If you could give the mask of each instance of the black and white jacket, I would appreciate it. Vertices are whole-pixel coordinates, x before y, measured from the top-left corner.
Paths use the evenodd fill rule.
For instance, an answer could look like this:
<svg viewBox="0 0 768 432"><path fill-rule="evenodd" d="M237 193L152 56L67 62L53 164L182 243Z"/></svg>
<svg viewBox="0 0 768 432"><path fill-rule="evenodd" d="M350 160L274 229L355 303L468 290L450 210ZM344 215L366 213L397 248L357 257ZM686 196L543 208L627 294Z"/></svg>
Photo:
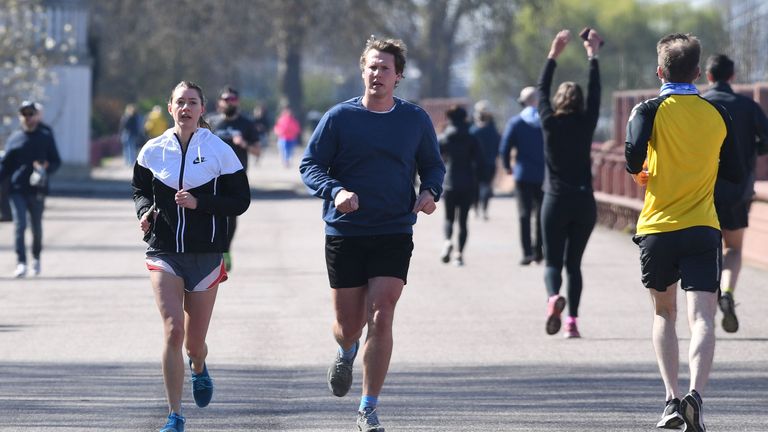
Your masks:
<svg viewBox="0 0 768 432"><path fill-rule="evenodd" d="M150 249L173 253L191 253L224 252L228 250L228 216L236 216L245 212L250 205L250 189L244 169L231 147L207 129L199 127L191 138L187 148L183 150L179 140L172 129L167 130L164 134L147 142L142 148L135 163L132 182L136 213L139 218L154 205L158 212L149 232L144 239L149 245ZM197 208L193 210L176 205L174 196L182 188L197 198Z"/></svg>

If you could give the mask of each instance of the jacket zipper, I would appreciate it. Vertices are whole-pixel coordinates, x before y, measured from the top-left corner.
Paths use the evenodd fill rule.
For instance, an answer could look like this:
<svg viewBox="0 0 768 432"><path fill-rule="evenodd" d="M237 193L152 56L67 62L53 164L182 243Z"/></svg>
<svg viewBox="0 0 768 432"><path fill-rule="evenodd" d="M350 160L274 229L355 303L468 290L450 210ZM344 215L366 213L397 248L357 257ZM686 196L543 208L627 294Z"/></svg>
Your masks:
<svg viewBox="0 0 768 432"><path fill-rule="evenodd" d="M186 227L185 209L182 207L177 205L177 235L176 233L177 248L176 253L185 253L184 242L184 231ZM181 141L178 135L174 133L182 151L182 155L181 159L178 190L182 190L186 158L186 153L187 149L181 144ZM191 144L192 139L194 132L190 137L187 147Z"/></svg>

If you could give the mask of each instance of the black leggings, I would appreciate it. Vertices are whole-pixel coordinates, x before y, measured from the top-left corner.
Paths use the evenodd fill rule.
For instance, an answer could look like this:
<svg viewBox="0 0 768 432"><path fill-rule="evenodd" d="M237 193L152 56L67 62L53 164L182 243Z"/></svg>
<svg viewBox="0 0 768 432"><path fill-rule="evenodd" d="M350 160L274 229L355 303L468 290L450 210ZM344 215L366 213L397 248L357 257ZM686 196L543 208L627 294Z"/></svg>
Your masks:
<svg viewBox="0 0 768 432"><path fill-rule="evenodd" d="M562 284L562 269L565 261L567 277L568 312L570 316L577 317L582 289L581 260L589 238L596 222L596 204L592 192L574 192L562 195L553 195L545 193L542 206L542 226L545 258L546 262L545 279L546 288L549 296L558 295Z"/></svg>
<svg viewBox="0 0 768 432"><path fill-rule="evenodd" d="M474 193L470 191L459 191L450 190L445 191L443 199L445 204L446 216L444 224L444 234L446 240L451 240L453 233L453 227L457 212L459 219L458 250L461 253L464 249L468 236L467 223L469 211L474 199Z"/></svg>

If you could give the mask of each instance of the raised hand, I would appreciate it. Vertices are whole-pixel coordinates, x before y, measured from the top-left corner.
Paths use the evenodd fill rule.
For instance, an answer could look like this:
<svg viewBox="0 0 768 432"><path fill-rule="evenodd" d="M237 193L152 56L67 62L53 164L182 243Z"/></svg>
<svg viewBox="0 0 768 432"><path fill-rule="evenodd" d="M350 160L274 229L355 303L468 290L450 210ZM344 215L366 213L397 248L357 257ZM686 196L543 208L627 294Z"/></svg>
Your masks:
<svg viewBox="0 0 768 432"><path fill-rule="evenodd" d="M551 59L555 59L561 54L563 50L570 40L571 36L569 30L565 29L559 31L552 42L548 57Z"/></svg>

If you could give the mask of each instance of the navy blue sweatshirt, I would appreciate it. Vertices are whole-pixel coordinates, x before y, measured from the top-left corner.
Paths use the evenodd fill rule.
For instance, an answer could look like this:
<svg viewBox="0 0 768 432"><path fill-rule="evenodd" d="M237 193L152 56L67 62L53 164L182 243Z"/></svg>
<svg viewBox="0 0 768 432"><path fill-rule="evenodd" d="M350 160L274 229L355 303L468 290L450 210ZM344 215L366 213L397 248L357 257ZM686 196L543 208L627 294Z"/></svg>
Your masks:
<svg viewBox="0 0 768 432"><path fill-rule="evenodd" d="M312 195L324 199L323 214L327 235L348 236L412 233L412 226L416 221L416 215L412 212L416 197L413 178L417 172L421 183L420 190L431 189L441 194L445 168L440 156L436 135L430 119L426 112L415 104L396 98L393 108L385 113L371 112L364 107L359 97L337 104L323 116L311 137L300 165L301 178ZM346 214L337 211L333 201L341 189L356 193L359 200L359 209Z"/></svg>

